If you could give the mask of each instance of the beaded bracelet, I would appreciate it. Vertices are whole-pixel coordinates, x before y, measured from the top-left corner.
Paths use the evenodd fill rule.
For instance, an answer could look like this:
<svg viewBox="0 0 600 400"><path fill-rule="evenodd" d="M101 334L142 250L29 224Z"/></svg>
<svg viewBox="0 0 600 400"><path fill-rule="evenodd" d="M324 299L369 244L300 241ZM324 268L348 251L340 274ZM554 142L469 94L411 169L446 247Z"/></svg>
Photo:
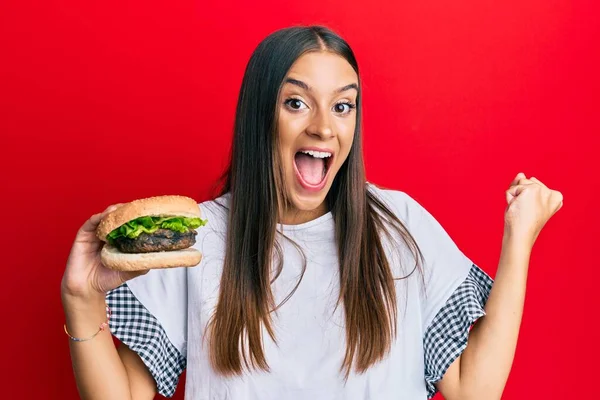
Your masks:
<svg viewBox="0 0 600 400"><path fill-rule="evenodd" d="M101 324L100 323L99 329L96 333L91 336L87 338L77 338L70 335L67 329L66 324L64 324L64 330L68 337L73 341L77 342L81 342L88 341L96 337L99 333L103 331L109 326L109 322L111 314L111 309L107 306L106 305L107 319L107 320Z"/></svg>

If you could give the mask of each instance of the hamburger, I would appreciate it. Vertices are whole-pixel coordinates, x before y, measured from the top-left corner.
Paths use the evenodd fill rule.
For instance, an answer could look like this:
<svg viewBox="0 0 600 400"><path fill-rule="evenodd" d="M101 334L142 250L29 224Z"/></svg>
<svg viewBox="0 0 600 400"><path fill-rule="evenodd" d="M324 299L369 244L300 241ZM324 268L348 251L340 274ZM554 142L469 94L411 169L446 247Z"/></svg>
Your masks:
<svg viewBox="0 0 600 400"><path fill-rule="evenodd" d="M100 222L97 228L96 233L100 240L106 242L101 251L101 261L103 265L114 270L129 271L178 267L190 267L198 265L201 261L202 255L198 250L191 248L196 242L197 228L205 225L207 221L201 219L201 212L195 200L182 196L158 196L137 200L124 204L104 217Z"/></svg>

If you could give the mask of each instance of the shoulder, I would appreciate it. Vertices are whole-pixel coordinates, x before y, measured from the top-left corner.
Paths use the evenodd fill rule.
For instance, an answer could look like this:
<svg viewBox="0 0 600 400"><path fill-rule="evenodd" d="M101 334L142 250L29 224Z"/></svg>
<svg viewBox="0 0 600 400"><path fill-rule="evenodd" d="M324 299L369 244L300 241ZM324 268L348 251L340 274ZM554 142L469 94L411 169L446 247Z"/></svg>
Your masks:
<svg viewBox="0 0 600 400"><path fill-rule="evenodd" d="M432 246L434 250L445 244L450 245L452 241L445 229L437 219L419 202L414 198L406 193L398 190L383 189L369 183L370 190L387 205L406 226L419 245Z"/></svg>
<svg viewBox="0 0 600 400"><path fill-rule="evenodd" d="M206 231L217 231L222 232L226 230L229 211L230 198L230 194L228 193L214 199L198 203L203 219L207 221L206 225L204 226Z"/></svg>
<svg viewBox="0 0 600 400"><path fill-rule="evenodd" d="M383 188L371 183L367 183L368 191L372 194L385 205L408 227L416 227L423 217L424 209L418 201L417 201L406 192L398 190Z"/></svg>
<svg viewBox="0 0 600 400"><path fill-rule="evenodd" d="M226 242L229 208L229 193L225 195L209 200L198 203L201 213L201 218L207 222L204 225L196 229L197 233L196 238L195 248L202 253L202 257L201 266L216 260L221 260L224 258ZM203 268L193 268L189 271L197 271Z"/></svg>

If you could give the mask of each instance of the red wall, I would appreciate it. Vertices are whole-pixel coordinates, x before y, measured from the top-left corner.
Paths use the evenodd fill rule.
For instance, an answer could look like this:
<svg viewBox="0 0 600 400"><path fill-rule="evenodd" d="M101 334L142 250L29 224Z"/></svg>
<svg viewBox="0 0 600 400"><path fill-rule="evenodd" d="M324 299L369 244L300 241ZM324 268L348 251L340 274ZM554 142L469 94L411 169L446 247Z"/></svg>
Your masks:
<svg viewBox="0 0 600 400"><path fill-rule="evenodd" d="M596 255L599 220L596 203L600 195L598 174L592 172L598 163L600 39L599 8L591 1L568 0L470 1L339 1L259 2L196 1L78 2L4 0L0 6L0 122L2 148L0 182L5 209L0 241L3 257L2 399L76 399L59 296L59 284L70 244L78 227L87 217L113 203L155 194L178 193L204 200L226 161L236 98L246 61L259 41L272 30L297 23L323 23L339 31L353 45L363 71L366 161L369 180L410 193L436 216L468 256L493 275L497 266L503 223L504 191L517 171L532 174L564 193L565 206L546 227L534 249L524 319L515 363L504 399L569 399L594 397L598 368L598 259Z"/></svg>

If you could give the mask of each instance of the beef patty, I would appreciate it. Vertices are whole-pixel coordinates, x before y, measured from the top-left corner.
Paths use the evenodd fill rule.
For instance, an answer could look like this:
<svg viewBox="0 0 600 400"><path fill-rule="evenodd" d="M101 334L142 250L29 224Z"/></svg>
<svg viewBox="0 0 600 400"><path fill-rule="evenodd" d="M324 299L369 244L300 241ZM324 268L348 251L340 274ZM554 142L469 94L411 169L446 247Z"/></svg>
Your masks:
<svg viewBox="0 0 600 400"><path fill-rule="evenodd" d="M143 233L134 239L123 237L115 239L113 244L118 250L124 253L142 253L179 250L190 247L196 243L195 238L198 232L190 228L188 232L182 233L166 229L159 229L151 234Z"/></svg>

